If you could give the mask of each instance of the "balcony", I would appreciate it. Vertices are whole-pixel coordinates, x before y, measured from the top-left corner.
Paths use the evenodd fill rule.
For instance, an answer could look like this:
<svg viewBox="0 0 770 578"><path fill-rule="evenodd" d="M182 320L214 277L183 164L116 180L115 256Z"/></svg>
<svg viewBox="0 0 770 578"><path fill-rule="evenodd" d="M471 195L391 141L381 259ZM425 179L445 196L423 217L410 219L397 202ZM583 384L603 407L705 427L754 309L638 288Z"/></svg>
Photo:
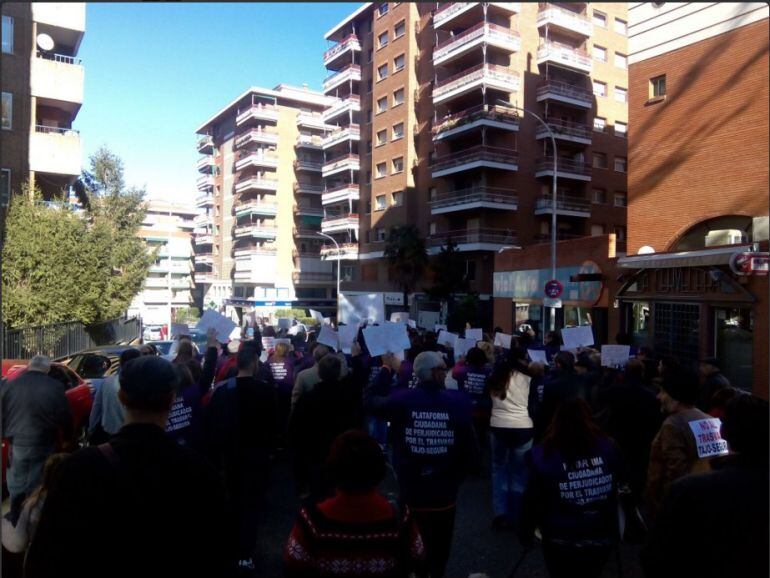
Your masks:
<svg viewBox="0 0 770 578"><path fill-rule="evenodd" d="M590 19L583 15L573 11L565 9L550 3L546 3L544 9L539 10L538 14L537 23L538 28L546 25L556 28L562 32L571 35L579 37L588 37L592 35L593 29L593 25Z"/></svg>
<svg viewBox="0 0 770 578"><path fill-rule="evenodd" d="M519 116L515 109L497 105L480 105L454 114L445 116L432 131L434 141L451 138L461 134L484 126L509 131L519 131Z"/></svg>
<svg viewBox="0 0 770 578"><path fill-rule="evenodd" d="M352 61L354 53L361 51L361 45L356 35L352 34L328 50L324 54L323 60L325 68L334 68L345 62Z"/></svg>
<svg viewBox="0 0 770 578"><path fill-rule="evenodd" d="M360 192L358 184L345 184L345 185L332 189L326 190L322 196L322 205L326 206L331 204L343 202L358 201Z"/></svg>
<svg viewBox="0 0 770 578"><path fill-rule="evenodd" d="M497 251L504 247L518 246L518 238L516 232L509 229L478 228L476 229L465 229L442 232L431 235L427 238L427 244L429 248L429 253L434 254L438 253L441 247L446 245L449 239L456 243L458 251Z"/></svg>
<svg viewBox="0 0 770 578"><path fill-rule="evenodd" d="M346 215L328 217L323 219L321 223L321 228L322 232L327 233L341 232L349 230L353 230L357 232L359 227L359 215L351 213Z"/></svg>
<svg viewBox="0 0 770 578"><path fill-rule="evenodd" d="M570 159L562 158L557 158L557 177L583 181L591 181L591 167L583 162L577 162ZM535 168L535 177L553 176L553 156L548 156L537 160Z"/></svg>
<svg viewBox="0 0 770 578"><path fill-rule="evenodd" d="M505 67L491 64L480 64L436 83L432 96L435 104L448 101L476 89L484 87L509 93L519 91L519 74Z"/></svg>
<svg viewBox="0 0 770 578"><path fill-rule="evenodd" d="M586 109L591 109L593 105L593 92L584 88L566 82L555 80L549 80L540 84L537 89L537 102L550 100Z"/></svg>
<svg viewBox="0 0 770 578"><path fill-rule="evenodd" d="M294 216L319 217L323 217L324 212L322 207L311 206L302 204L296 204L294 207Z"/></svg>
<svg viewBox="0 0 770 578"><path fill-rule="evenodd" d="M237 115L236 120L236 125L240 126L252 120L263 120L277 122L279 114L278 107L274 105L257 104L249 107Z"/></svg>
<svg viewBox="0 0 770 578"><path fill-rule="evenodd" d="M86 3L79 2L63 3L30 3L32 20L40 24L44 24L59 28L62 28L77 34L73 44L78 44L85 30L86 8Z"/></svg>
<svg viewBox="0 0 770 578"><path fill-rule="evenodd" d="M194 259L195 259L196 264L213 265L214 257L212 253L202 253L200 254L196 254Z"/></svg>
<svg viewBox="0 0 770 578"><path fill-rule="evenodd" d="M333 159L324 164L322 168L322 176L326 177L349 170L356 171L360 171L360 162L359 155L351 154Z"/></svg>
<svg viewBox="0 0 770 578"><path fill-rule="evenodd" d="M324 187L320 185L313 184L301 182L294 182L293 189L295 194L311 194L316 195L324 193Z"/></svg>
<svg viewBox="0 0 770 578"><path fill-rule="evenodd" d="M293 233L294 237L298 239L312 239L317 240L322 238L318 233L318 229L304 228L294 228Z"/></svg>
<svg viewBox="0 0 770 578"><path fill-rule="evenodd" d="M479 209L487 209L516 211L518 207L518 199L515 190L511 189L483 187L475 187L459 190L446 193L438 196L429 203L432 215L443 214L461 211Z"/></svg>
<svg viewBox="0 0 770 578"><path fill-rule="evenodd" d="M318 135L306 135L300 134L297 138L295 144L295 148L303 148L313 150L322 150L323 138Z"/></svg>
<svg viewBox="0 0 770 578"><path fill-rule="evenodd" d="M581 144L590 145L592 141L593 129L586 124L560 120L553 120L545 119L552 132L555 139ZM540 139L549 138L548 133L543 125L538 124L536 135L536 139Z"/></svg>
<svg viewBox="0 0 770 578"><path fill-rule="evenodd" d="M197 272L197 270L194 274L194 279L196 284L209 284L215 282L217 278L213 272Z"/></svg>
<svg viewBox="0 0 770 578"><path fill-rule="evenodd" d="M267 168L274 169L278 167L278 157L272 154L268 154L261 151L245 151L237 155L234 167L237 172L251 167L256 168Z"/></svg>
<svg viewBox="0 0 770 578"><path fill-rule="evenodd" d="M591 204L588 200L578 197L571 197L563 195L557 195L556 209L557 215L591 218ZM552 214L553 200L552 195L543 195L536 200L535 215L548 215Z"/></svg>
<svg viewBox="0 0 770 578"><path fill-rule="evenodd" d="M279 136L277 132L263 129L258 129L254 128L238 136L235 141L235 148L239 148L251 143L256 143L272 145L277 145L279 140Z"/></svg>
<svg viewBox="0 0 770 578"><path fill-rule="evenodd" d="M81 174L81 139L78 131L66 128L50 127L36 124L34 132L30 134L29 149L29 169L37 172L75 176Z"/></svg>
<svg viewBox="0 0 770 578"><path fill-rule="evenodd" d="M269 256L275 257L277 254L277 250L274 248L266 248L265 246L255 245L254 246L239 248L234 251L234 256L237 257L262 256L271 257Z"/></svg>
<svg viewBox="0 0 770 578"><path fill-rule="evenodd" d="M323 83L324 92L329 92L338 87L348 82L361 82L361 67L358 65L349 65L338 72L326 78Z"/></svg>
<svg viewBox="0 0 770 578"><path fill-rule="evenodd" d="M267 239L276 239L278 230L278 228L273 225L253 223L246 225L235 227L235 236L239 238L245 237L249 237Z"/></svg>
<svg viewBox="0 0 770 578"><path fill-rule="evenodd" d="M295 285L309 285L307 284L318 285L320 284L329 285L336 283L336 275L332 272L315 272L297 271L292 273L292 278Z"/></svg>
<svg viewBox="0 0 770 578"><path fill-rule="evenodd" d="M323 138L322 145L324 150L329 149L337 145L350 141L356 142L360 141L360 126L356 123L355 125L351 125L343 129L335 131Z"/></svg>
<svg viewBox="0 0 770 578"><path fill-rule="evenodd" d="M175 261L164 259L159 263L151 265L150 270L151 273L168 273L182 275L189 275L192 268L192 262L189 260L183 260Z"/></svg>
<svg viewBox="0 0 770 578"><path fill-rule="evenodd" d="M480 5L482 3L474 2L455 2L445 4L438 8L433 16L433 25L434 29L438 29L457 19L461 15ZM506 12L515 14L520 12L521 7L519 2L491 2L489 6L498 8Z"/></svg>
<svg viewBox="0 0 770 578"><path fill-rule="evenodd" d="M212 224L212 219L211 215L198 215L194 220L192 225L196 228L206 228Z"/></svg>
<svg viewBox="0 0 770 578"><path fill-rule="evenodd" d="M298 127L303 127L322 130L329 128L324 122L322 113L318 112L312 112L300 111L297 116L296 123Z"/></svg>
<svg viewBox="0 0 770 578"><path fill-rule="evenodd" d="M214 238L210 232L206 234L200 234L194 236L194 242L196 246L203 245L209 245L213 244Z"/></svg>
<svg viewBox="0 0 770 578"><path fill-rule="evenodd" d="M64 107L73 113L73 118L83 101L84 69L79 58L70 56L37 51L31 63L30 78L31 95L35 97L57 101L65 103Z"/></svg>
<svg viewBox="0 0 770 578"><path fill-rule="evenodd" d="M216 165L213 155L207 155L202 157L201 157L197 163L197 170L202 173L207 174L213 174L215 169Z"/></svg>
<svg viewBox="0 0 770 578"><path fill-rule="evenodd" d="M197 197L195 203L196 207L214 207L214 199L213 195L206 194Z"/></svg>
<svg viewBox="0 0 770 578"><path fill-rule="evenodd" d="M321 162L312 160L297 158L293 164L295 171L302 172L321 172L323 166Z"/></svg>
<svg viewBox="0 0 770 578"><path fill-rule="evenodd" d="M212 154L214 150L214 144L213 137L209 135L205 135L198 139L197 144L197 149L199 153L204 154Z"/></svg>
<svg viewBox="0 0 770 578"><path fill-rule="evenodd" d="M214 177L211 175L205 175L200 177L196 181L196 183L198 190L206 190L213 189L214 185Z"/></svg>
<svg viewBox="0 0 770 578"><path fill-rule="evenodd" d="M586 52L565 44L553 42L545 42L538 48L537 55L537 64L539 65L548 62L568 68L572 70L585 73L590 74L592 70L592 61L590 55Z"/></svg>
<svg viewBox="0 0 770 578"><path fill-rule="evenodd" d="M320 253L323 260L356 260L358 257L358 243L340 243L339 248L332 244L325 245L321 248Z"/></svg>
<svg viewBox="0 0 770 578"><path fill-rule="evenodd" d="M333 120L342 115L346 115L350 112L360 112L360 95L351 94L345 98L339 99L332 105L323 112L323 119L325 123L329 123Z"/></svg>
<svg viewBox="0 0 770 578"><path fill-rule="evenodd" d="M462 33L436 46L433 52L433 62L435 66L447 63L461 56L482 45L486 45L500 49L510 53L518 51L522 45L518 33L508 28L486 22L482 22Z"/></svg>
<svg viewBox="0 0 770 578"><path fill-rule="evenodd" d="M241 203L237 203L235 207L235 212L237 217L241 217L249 215L268 216L276 216L278 207L276 203L252 201L251 202Z"/></svg>
<svg viewBox="0 0 770 578"><path fill-rule="evenodd" d="M239 180L235 185L235 192L240 193L248 191L277 191L278 187L278 181L274 179L269 179L258 176L254 176Z"/></svg>
<svg viewBox="0 0 770 578"><path fill-rule="evenodd" d="M586 237L586 235L582 235L574 233L561 232L557 231L556 238L557 241L568 241ZM534 240L535 244L541 244L550 243L552 239L550 233L543 233L535 235Z"/></svg>
<svg viewBox="0 0 770 578"><path fill-rule="evenodd" d="M493 168L512 171L518 170L518 154L515 150L481 145L437 158L432 167L432 177L437 178L460 172L481 168Z"/></svg>

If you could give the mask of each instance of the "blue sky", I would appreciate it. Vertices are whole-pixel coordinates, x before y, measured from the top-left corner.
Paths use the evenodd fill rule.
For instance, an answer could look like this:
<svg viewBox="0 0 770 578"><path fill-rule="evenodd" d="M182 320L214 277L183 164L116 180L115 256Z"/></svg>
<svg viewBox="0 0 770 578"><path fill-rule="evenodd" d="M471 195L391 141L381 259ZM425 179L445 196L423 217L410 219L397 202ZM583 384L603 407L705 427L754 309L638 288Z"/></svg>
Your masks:
<svg viewBox="0 0 770 578"><path fill-rule="evenodd" d="M127 184L146 187L149 197L188 201L198 195L195 185L197 157L195 129L250 86L271 88L280 83L299 85L306 82L310 88L319 89L326 74L321 55L328 46L323 34L362 4L358 3L87 3L86 32L79 53L85 68L85 100L73 127L81 131L84 167L88 167L88 157L101 145L106 145L123 159Z"/></svg>

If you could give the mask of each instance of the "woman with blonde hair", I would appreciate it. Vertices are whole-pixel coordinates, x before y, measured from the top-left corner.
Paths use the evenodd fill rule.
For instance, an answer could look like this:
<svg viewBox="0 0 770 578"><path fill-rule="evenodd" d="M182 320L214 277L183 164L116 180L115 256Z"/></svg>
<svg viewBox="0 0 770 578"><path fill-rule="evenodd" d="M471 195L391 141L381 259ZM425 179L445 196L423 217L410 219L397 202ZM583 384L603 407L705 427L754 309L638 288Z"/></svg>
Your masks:
<svg viewBox="0 0 770 578"><path fill-rule="evenodd" d="M291 406L291 396L294 383L296 358L291 345L284 342L280 342L275 345L274 353L268 357L267 363L275 382L277 389L279 416L279 427L282 436L285 432L288 424L288 419Z"/></svg>

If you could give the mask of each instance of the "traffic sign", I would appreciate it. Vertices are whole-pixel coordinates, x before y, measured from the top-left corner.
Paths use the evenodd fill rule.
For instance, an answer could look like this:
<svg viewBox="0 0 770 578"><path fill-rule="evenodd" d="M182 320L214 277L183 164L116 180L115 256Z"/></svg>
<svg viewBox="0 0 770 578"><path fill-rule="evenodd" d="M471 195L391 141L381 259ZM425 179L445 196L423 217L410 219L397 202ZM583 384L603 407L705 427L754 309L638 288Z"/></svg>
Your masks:
<svg viewBox="0 0 770 578"><path fill-rule="evenodd" d="M561 298L555 298L545 297L542 304L546 307L555 308L562 308L563 304Z"/></svg>
<svg viewBox="0 0 770 578"><path fill-rule="evenodd" d="M561 282L555 279L552 279L546 283L545 288L545 295L550 298L555 299L561 296L564 288Z"/></svg>

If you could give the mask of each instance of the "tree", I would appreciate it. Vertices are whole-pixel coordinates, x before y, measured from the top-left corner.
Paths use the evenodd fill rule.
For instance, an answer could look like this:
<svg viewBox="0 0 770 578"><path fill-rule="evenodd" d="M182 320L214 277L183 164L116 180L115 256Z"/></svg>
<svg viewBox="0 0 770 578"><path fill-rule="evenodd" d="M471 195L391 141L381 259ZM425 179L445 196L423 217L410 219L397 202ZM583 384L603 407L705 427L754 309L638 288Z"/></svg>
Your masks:
<svg viewBox="0 0 770 578"><path fill-rule="evenodd" d="M184 307L177 309L174 313L174 321L178 323L190 323L197 322L200 318L200 310L196 307Z"/></svg>
<svg viewBox="0 0 770 578"><path fill-rule="evenodd" d="M454 294L468 292L468 283L464 265L464 261L454 241L449 237L446 245L441 247L440 251L431 261L430 266L434 274L433 285L426 291L432 298L444 301L450 299Z"/></svg>
<svg viewBox="0 0 770 578"><path fill-rule="evenodd" d="M385 249L383 254L388 260L394 280L398 286L402 289L404 298L404 306L408 305L408 294L413 291L422 277L428 265L428 259L425 240L414 225L399 225L391 228Z"/></svg>

